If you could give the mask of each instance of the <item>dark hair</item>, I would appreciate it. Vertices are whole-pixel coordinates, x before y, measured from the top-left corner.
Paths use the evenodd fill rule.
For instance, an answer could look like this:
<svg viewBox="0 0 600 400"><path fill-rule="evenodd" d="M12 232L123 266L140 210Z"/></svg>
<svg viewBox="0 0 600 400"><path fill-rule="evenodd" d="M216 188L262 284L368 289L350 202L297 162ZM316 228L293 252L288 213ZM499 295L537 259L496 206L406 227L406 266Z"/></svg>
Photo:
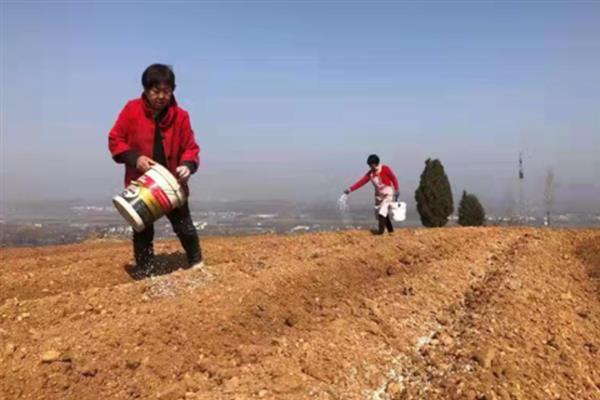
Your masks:
<svg viewBox="0 0 600 400"><path fill-rule="evenodd" d="M143 72L141 80L144 88L146 90L150 89L157 86L161 84L165 84L169 86L173 89L175 89L175 76L171 66L163 64L152 64Z"/></svg>
<svg viewBox="0 0 600 400"><path fill-rule="evenodd" d="M367 163L369 166L375 164L376 166L379 165L380 161L379 157L377 155L373 154L372 154L368 157L367 162Z"/></svg>

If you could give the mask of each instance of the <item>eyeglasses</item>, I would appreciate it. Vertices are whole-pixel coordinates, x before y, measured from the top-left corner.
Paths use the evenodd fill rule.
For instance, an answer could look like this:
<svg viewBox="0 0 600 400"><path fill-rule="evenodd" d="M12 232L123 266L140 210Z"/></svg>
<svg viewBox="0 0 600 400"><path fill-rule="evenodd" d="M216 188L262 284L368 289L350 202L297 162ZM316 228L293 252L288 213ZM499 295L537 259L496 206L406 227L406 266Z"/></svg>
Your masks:
<svg viewBox="0 0 600 400"><path fill-rule="evenodd" d="M150 89L147 92L150 96L155 97L157 97L162 94L162 95L167 96L171 95L173 93L173 89L171 88L159 88L155 87Z"/></svg>

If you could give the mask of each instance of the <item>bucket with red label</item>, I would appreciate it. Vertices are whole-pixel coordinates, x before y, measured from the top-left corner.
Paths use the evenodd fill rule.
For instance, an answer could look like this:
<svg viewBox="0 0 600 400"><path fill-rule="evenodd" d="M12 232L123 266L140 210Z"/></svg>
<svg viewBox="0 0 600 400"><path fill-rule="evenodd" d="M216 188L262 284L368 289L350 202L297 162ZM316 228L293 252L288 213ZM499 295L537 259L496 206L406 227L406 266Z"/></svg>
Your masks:
<svg viewBox="0 0 600 400"><path fill-rule="evenodd" d="M113 198L113 203L119 212L127 221L136 232L140 232L167 213L174 209L184 205L187 199L185 194L181 186L175 177L164 167L158 164L154 164L146 173L126 187L123 192Z"/></svg>

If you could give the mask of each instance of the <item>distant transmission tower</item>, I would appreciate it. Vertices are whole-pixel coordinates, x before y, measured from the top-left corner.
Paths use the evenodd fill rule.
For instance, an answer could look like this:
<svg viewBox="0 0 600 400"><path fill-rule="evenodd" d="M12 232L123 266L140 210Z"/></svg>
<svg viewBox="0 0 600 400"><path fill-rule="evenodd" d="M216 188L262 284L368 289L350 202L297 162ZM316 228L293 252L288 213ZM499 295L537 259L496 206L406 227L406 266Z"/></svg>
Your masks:
<svg viewBox="0 0 600 400"><path fill-rule="evenodd" d="M524 168L523 164L522 151L519 154L519 166L518 179L519 177L518 186L518 218L520 224L526 222L525 210L524 197Z"/></svg>

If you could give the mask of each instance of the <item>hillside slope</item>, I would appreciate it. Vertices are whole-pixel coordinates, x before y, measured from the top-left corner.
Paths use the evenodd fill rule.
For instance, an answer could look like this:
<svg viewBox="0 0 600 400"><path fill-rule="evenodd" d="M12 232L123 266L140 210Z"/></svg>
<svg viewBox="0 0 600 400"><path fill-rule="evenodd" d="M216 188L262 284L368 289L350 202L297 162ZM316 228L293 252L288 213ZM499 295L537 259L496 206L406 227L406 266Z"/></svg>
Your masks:
<svg viewBox="0 0 600 400"><path fill-rule="evenodd" d="M600 230L544 230L513 228L451 228L425 230L399 230L394 237L374 237L365 232L320 233L295 236L263 236L207 239L203 243L208 265L203 271L178 270L152 279L135 280L131 275L129 242L92 242L68 246L0 250L0 398L13 399L529 399L600 399L600 293ZM156 244L164 272L184 264L177 242L167 241Z"/></svg>

